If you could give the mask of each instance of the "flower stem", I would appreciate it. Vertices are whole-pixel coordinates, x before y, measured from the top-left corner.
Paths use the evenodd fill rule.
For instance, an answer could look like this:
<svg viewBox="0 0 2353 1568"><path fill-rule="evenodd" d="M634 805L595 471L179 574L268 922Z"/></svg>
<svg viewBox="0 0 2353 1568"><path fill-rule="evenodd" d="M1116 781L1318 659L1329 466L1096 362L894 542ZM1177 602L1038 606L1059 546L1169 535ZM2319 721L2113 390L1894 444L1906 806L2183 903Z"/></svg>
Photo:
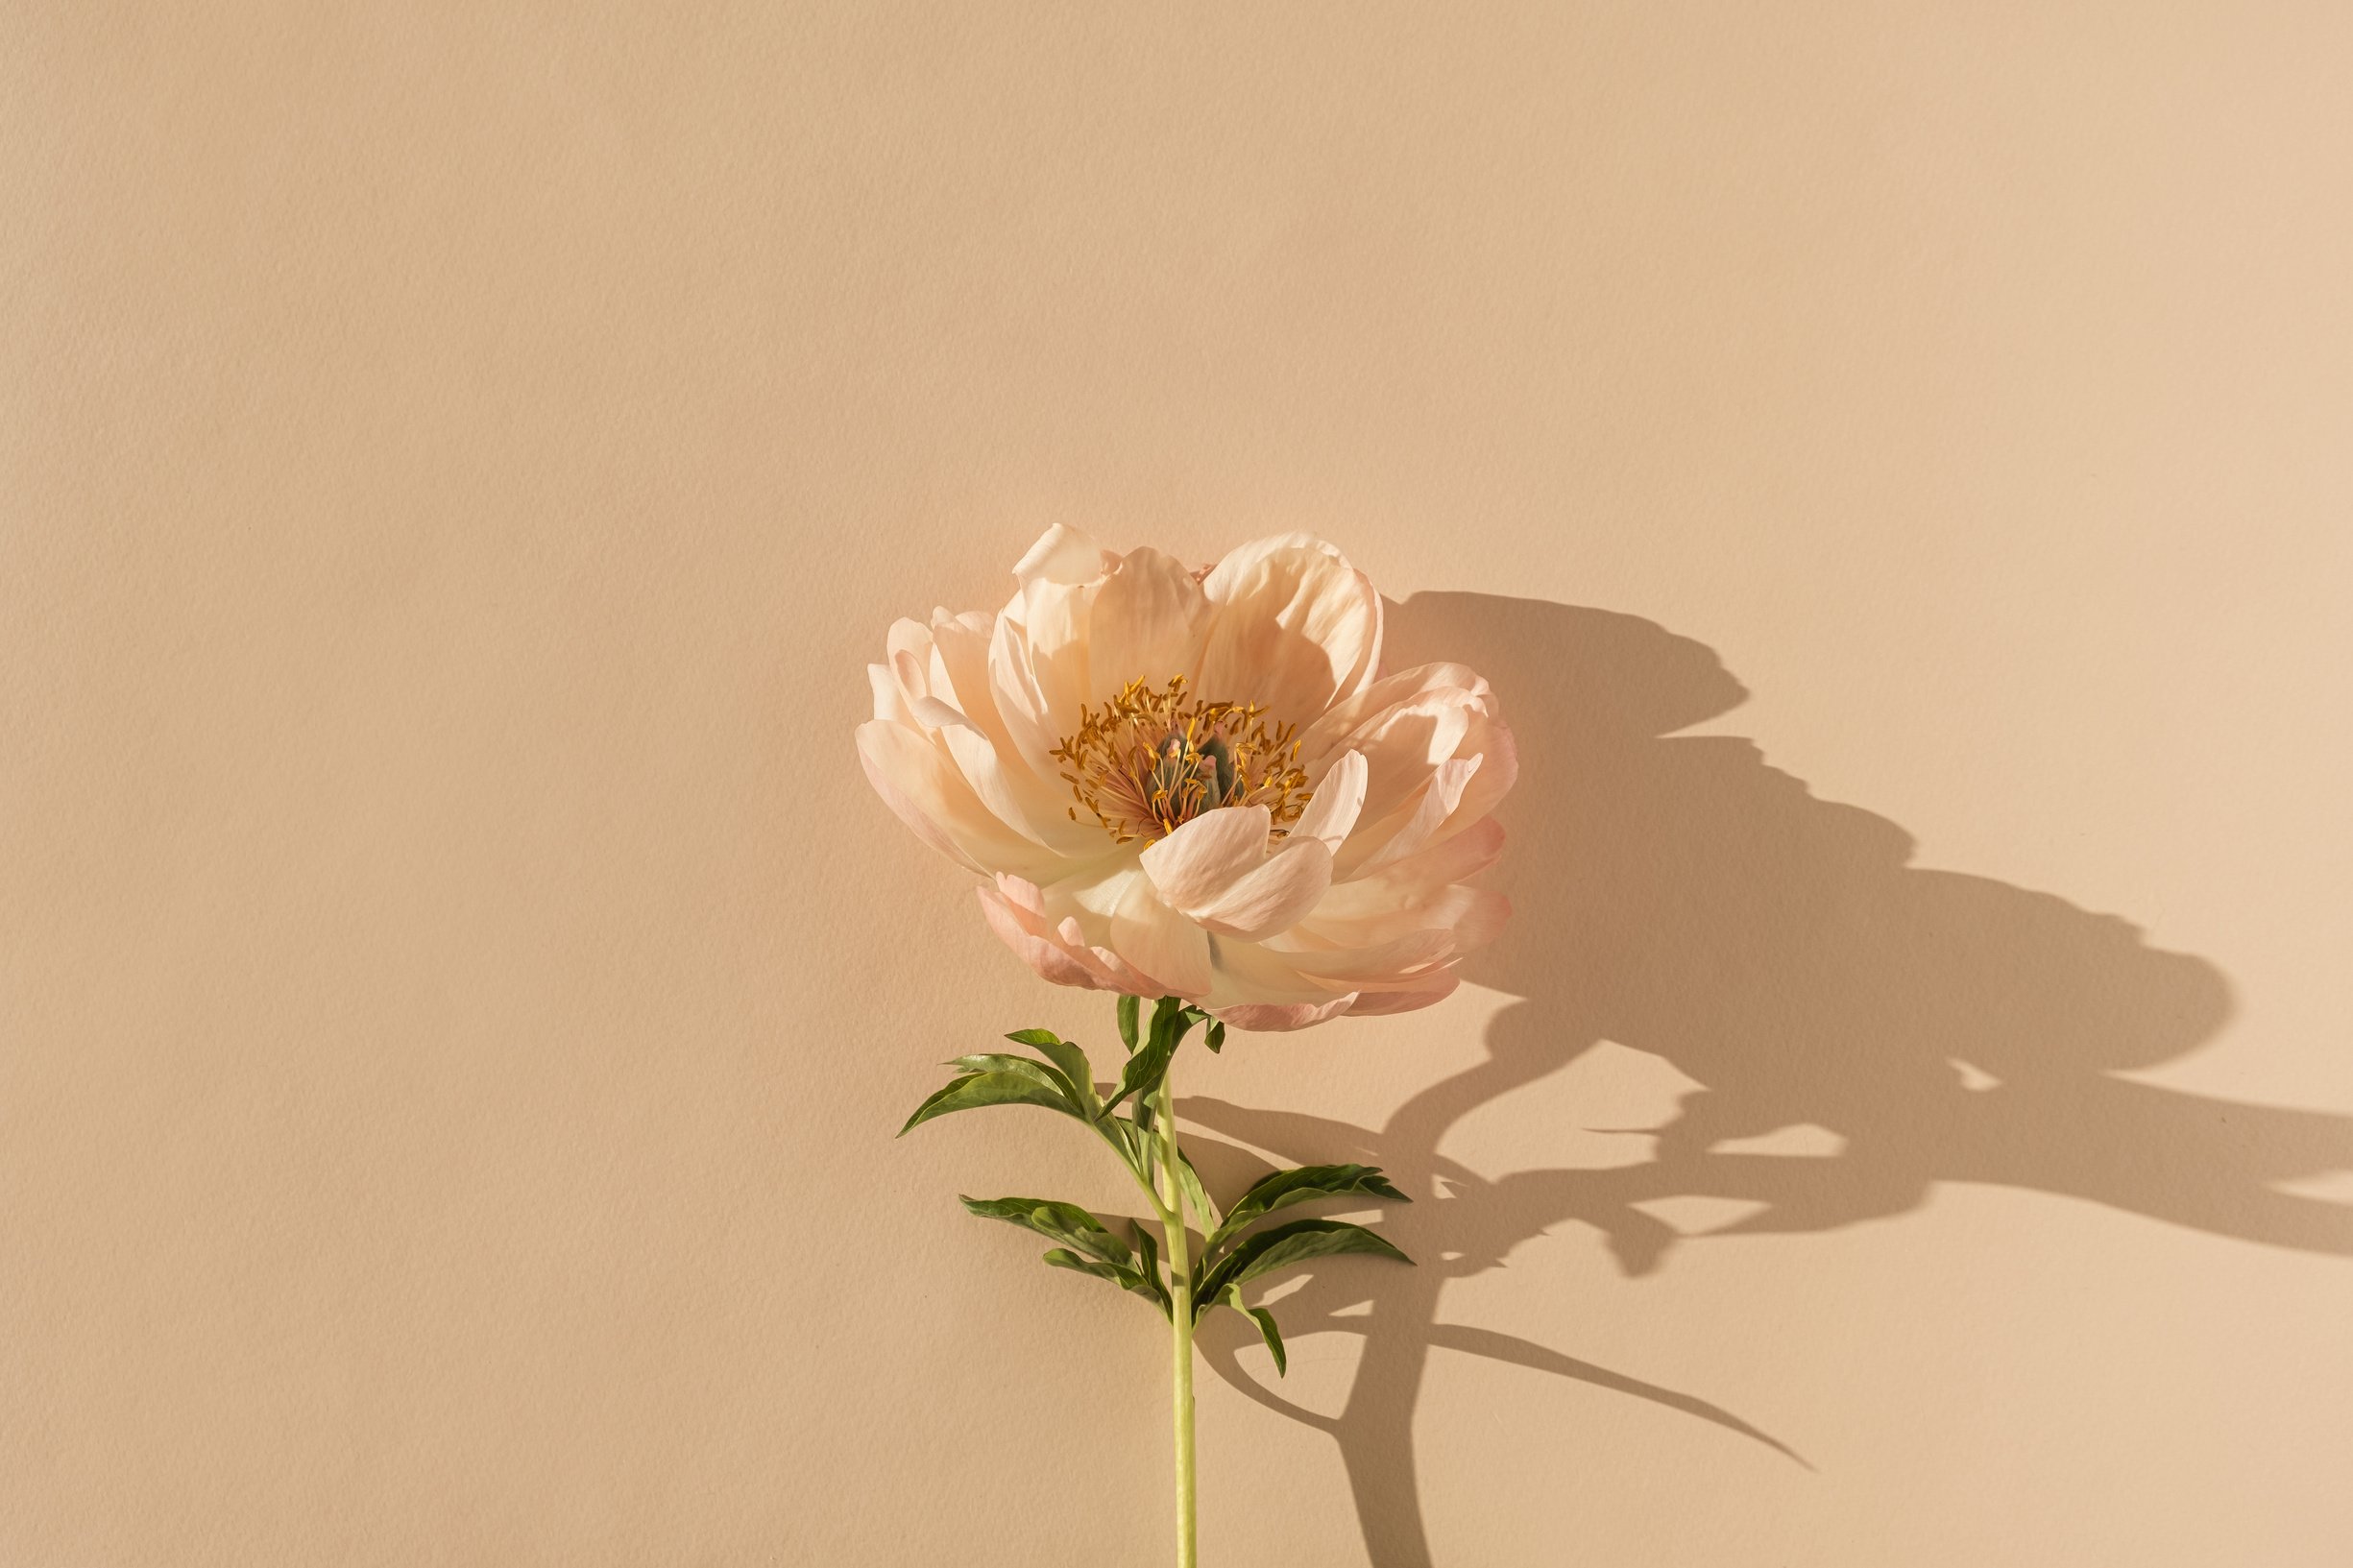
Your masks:
<svg viewBox="0 0 2353 1568"><path fill-rule="evenodd" d="M1162 1185L1163 1218L1172 1299L1172 1401L1176 1495L1177 1568L1197 1568L1195 1430L1193 1382L1193 1312L1183 1189L1176 1170L1179 1155L1172 1095L1165 1075L1155 1093L1155 1112L1159 1136L1158 1175Z"/></svg>

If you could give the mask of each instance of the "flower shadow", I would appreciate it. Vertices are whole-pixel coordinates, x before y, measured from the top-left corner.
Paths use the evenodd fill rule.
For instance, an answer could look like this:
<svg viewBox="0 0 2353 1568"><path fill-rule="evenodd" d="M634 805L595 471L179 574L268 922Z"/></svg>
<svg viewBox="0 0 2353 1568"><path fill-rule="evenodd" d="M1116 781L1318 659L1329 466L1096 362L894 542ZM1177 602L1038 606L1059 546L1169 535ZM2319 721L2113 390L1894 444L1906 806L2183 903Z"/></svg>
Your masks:
<svg viewBox="0 0 2353 1568"><path fill-rule="evenodd" d="M1692 1394L1644 1384L1553 1349L1440 1317L1444 1282L1497 1267L1512 1248L1569 1220L1595 1227L1627 1275L1649 1275L1690 1241L1638 1205L1689 1195L1743 1200L1752 1212L1710 1234L1812 1233L1908 1213L1944 1181L1995 1184L2067 1196L2251 1242L2353 1257L2353 1207L2292 1194L2282 1183L2353 1167L2353 1118L2209 1098L2118 1076L2179 1057L2210 1039L2231 1012L2225 978L2205 959L2149 947L2127 922L1987 879L1913 867L1911 835L1870 811L1819 800L1740 736L1676 733L1733 709L1747 695L1707 646L1632 615L1480 593L1426 593L1389 607L1390 667L1455 658L1490 676L1520 745L1521 780L1501 813L1512 836L1500 880L1516 905L1512 929L1466 967L1466 978L1522 999L1492 1020L1483 1062L1417 1092L1378 1129L1188 1098L1180 1112L1199 1126L1295 1161L1353 1159L1382 1165L1417 1203L1387 1219L1423 1267L1333 1266L1282 1304L1288 1333L1358 1333L1366 1341L1344 1410L1329 1417L1292 1405L1244 1371L1240 1323L1204 1342L1212 1366L1241 1391L1335 1437L1374 1568L1425 1568L1432 1561L1417 1486L1413 1411L1433 1350L1475 1354L1648 1399L1799 1459L1784 1441ZM1699 1084L1640 1166L1530 1170L1490 1179L1437 1154L1446 1131L1474 1110L1551 1074L1604 1041L1655 1054ZM1724 1146L1802 1126L1832 1134L1835 1154L1803 1159Z"/></svg>

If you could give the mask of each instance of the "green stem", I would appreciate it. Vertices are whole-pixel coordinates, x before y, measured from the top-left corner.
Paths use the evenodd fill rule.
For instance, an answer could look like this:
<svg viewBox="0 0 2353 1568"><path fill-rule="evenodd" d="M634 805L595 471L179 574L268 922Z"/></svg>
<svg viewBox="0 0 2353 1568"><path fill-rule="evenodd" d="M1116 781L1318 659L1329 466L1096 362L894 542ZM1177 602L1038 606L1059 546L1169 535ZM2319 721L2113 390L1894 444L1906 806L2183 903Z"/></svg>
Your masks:
<svg viewBox="0 0 2353 1568"><path fill-rule="evenodd" d="M1193 1324L1189 1251L1182 1186L1177 1173L1179 1155L1171 1091L1165 1075L1153 1096L1159 1145L1158 1175L1162 1184L1161 1202L1173 1305L1172 1325L1173 1416L1176 1495L1177 1568L1197 1568L1195 1431L1193 1383Z"/></svg>

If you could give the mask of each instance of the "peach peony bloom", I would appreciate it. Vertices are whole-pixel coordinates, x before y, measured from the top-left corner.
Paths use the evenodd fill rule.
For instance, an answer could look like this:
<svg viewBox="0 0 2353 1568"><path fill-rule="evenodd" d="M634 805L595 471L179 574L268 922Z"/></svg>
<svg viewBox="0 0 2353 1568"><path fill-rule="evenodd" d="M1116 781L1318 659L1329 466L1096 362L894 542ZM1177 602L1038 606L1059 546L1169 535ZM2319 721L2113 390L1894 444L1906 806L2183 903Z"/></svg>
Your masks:
<svg viewBox="0 0 2353 1568"><path fill-rule="evenodd" d="M1496 860L1503 833L1490 814L1516 777L1516 750L1486 681L1463 665L1440 663L1381 676L1381 599L1334 546L1301 533L1255 541L1198 573L1149 546L1120 556L1057 524L1014 567L1019 589L998 615L935 611L929 625L902 618L889 629L886 663L870 665L875 717L858 728L859 754L874 788L918 837L989 881L978 891L991 929L1047 980L1146 997L1176 995L1240 1029L1295 1029L1341 1015L1399 1012L1434 1003L1454 988L1460 955L1495 935L1509 913L1504 898L1465 881Z"/></svg>

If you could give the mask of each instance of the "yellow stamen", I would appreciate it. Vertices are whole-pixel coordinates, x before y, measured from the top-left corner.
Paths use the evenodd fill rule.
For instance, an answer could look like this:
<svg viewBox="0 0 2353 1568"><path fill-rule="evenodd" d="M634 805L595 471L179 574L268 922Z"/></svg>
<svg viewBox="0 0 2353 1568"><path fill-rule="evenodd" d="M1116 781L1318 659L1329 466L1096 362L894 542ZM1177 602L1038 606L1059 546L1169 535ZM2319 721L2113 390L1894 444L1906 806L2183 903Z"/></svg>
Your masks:
<svg viewBox="0 0 2353 1568"><path fill-rule="evenodd" d="M1132 680L1099 712L1082 706L1079 730L1062 739L1051 755L1069 765L1061 776L1074 789L1073 821L1082 806L1120 843L1163 837L1203 811L1220 807L1264 805L1271 810L1273 836L1283 836L1311 800L1304 772L1298 764L1298 742L1292 724L1269 725L1260 705L1189 699L1181 674L1156 689Z"/></svg>

